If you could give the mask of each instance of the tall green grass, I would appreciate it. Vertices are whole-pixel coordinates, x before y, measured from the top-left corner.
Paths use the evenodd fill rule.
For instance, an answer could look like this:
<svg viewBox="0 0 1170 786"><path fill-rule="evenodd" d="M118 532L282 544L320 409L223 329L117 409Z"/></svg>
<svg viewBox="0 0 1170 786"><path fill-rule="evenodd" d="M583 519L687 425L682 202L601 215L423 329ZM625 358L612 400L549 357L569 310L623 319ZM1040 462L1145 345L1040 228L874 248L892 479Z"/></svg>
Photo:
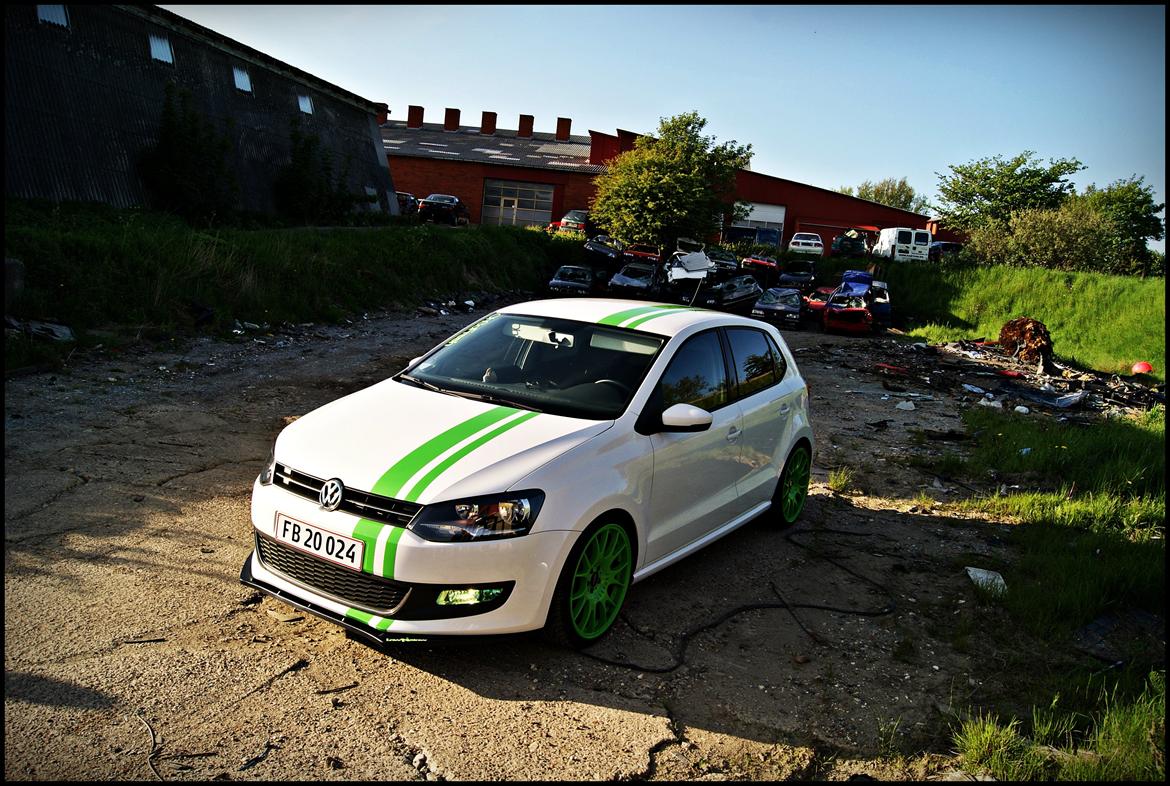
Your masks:
<svg viewBox="0 0 1170 786"><path fill-rule="evenodd" d="M1154 366L1153 378L1165 380L1166 279L1133 277L1000 266L978 267L916 263L884 264L881 274L889 284L896 316L909 317L908 334L923 340L936 342L983 337L995 341L1004 322L1025 315L1043 322L1051 332L1056 356L1094 370L1128 375L1134 362L1145 360ZM817 265L822 279L831 282L846 267L863 268L867 260L838 261L827 258Z"/></svg>
<svg viewBox="0 0 1170 786"><path fill-rule="evenodd" d="M91 206L61 206L35 210L19 203L6 214L5 254L23 260L26 272L25 289L12 308L17 317L55 318L82 330L105 324L183 326L200 306L212 308L220 325L230 325L233 319L274 322L332 319L348 311L415 304L421 299L472 290L538 290L556 266L580 258L580 243L512 228L480 227L469 230L430 226L399 226L364 228L231 229L199 231L166 216L138 211L118 211Z"/></svg>

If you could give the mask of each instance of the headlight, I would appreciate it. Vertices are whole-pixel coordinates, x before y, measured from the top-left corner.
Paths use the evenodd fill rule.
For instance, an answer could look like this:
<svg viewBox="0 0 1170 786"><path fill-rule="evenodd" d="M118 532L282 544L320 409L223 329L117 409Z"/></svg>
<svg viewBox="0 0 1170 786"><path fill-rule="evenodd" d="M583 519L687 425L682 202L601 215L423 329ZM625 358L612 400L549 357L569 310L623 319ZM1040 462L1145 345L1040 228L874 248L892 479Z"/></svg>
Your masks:
<svg viewBox="0 0 1170 786"><path fill-rule="evenodd" d="M275 462L274 445L267 458L266 462L259 475L259 482L263 485L270 485L273 481L275 466Z"/></svg>
<svg viewBox="0 0 1170 786"><path fill-rule="evenodd" d="M417 535L429 541L448 542L477 541L521 536L529 532L544 501L544 493L535 489L506 494L434 504L424 507L407 527Z"/></svg>

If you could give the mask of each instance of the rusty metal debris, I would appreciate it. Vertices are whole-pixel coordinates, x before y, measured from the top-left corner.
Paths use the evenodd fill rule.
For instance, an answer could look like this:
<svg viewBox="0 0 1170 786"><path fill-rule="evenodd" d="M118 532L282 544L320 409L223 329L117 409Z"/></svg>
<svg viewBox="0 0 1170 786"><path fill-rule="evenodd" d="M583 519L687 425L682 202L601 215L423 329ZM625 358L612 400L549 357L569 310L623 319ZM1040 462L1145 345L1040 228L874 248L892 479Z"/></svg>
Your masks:
<svg viewBox="0 0 1170 786"><path fill-rule="evenodd" d="M1053 343L1047 327L1039 321L1029 317L1019 317L1004 324L1000 332L998 344L1010 355L1026 363L1036 364L1051 359L1053 351Z"/></svg>

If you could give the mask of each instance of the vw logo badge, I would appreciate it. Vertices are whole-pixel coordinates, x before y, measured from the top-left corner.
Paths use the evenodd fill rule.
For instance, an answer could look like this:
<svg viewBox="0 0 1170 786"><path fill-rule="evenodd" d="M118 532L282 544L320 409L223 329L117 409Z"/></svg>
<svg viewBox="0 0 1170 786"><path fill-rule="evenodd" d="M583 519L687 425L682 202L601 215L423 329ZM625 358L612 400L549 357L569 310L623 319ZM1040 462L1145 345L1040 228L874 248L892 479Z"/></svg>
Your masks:
<svg viewBox="0 0 1170 786"><path fill-rule="evenodd" d="M334 478L327 481L322 485L319 494L319 503L322 508L329 511L335 511L339 506L343 498L344 486L342 482L338 479Z"/></svg>

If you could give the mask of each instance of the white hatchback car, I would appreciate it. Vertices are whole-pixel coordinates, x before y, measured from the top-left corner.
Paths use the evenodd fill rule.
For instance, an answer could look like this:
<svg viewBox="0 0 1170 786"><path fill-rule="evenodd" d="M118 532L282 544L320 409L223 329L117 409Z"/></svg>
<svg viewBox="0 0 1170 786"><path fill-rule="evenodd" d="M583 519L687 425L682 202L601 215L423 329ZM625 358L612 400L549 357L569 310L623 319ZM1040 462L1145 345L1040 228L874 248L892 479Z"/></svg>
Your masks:
<svg viewBox="0 0 1170 786"><path fill-rule="evenodd" d="M705 309L591 298L528 302L498 310L469 325L389 379L320 407L283 429L253 490L251 514L256 546L241 571L241 582L376 642L408 635L493 634L545 629L553 639L573 647L587 645L611 629L632 582L642 580L769 510L779 525L794 523L804 507L814 446L805 383L780 332L763 322Z"/></svg>
<svg viewBox="0 0 1170 786"><path fill-rule="evenodd" d="M798 232L793 235L788 245L788 251L791 252L813 254L819 256L823 256L824 250L823 241L819 234L813 233L802 233Z"/></svg>

